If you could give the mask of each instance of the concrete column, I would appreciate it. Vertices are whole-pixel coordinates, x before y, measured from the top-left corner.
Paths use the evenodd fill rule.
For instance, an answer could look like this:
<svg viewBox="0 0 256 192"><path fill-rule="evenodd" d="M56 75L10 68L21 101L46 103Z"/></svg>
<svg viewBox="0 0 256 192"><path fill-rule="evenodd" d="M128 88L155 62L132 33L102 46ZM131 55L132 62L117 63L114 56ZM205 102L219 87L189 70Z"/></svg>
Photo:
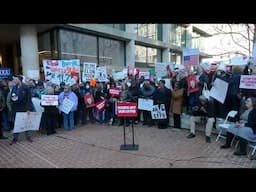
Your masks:
<svg viewBox="0 0 256 192"><path fill-rule="evenodd" d="M35 78L39 79L39 62L38 49L37 32L35 27L30 25L22 25L20 29L20 37L21 55L22 71L24 76L36 79Z"/></svg>
<svg viewBox="0 0 256 192"><path fill-rule="evenodd" d="M192 48L192 39L193 27L194 26L190 25L186 28L186 38L185 36L186 40L186 48Z"/></svg>
<svg viewBox="0 0 256 192"><path fill-rule="evenodd" d="M135 46L135 42L134 40L130 40L130 41L126 43L126 66L131 66L135 67L135 52L136 54Z"/></svg>
<svg viewBox="0 0 256 192"><path fill-rule="evenodd" d="M163 42L170 44L170 24L163 24L162 36ZM170 61L170 53L169 48L166 48L162 50L162 62L165 63L169 63Z"/></svg>

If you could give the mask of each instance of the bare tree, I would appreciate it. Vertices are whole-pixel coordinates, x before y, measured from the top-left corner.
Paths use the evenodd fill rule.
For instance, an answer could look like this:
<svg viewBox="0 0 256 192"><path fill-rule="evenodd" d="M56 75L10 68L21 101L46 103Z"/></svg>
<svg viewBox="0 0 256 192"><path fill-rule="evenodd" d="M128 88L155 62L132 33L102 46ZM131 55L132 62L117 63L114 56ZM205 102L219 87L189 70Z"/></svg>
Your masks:
<svg viewBox="0 0 256 192"><path fill-rule="evenodd" d="M215 24L217 25L213 25L214 32L212 36L222 35L224 39L225 38L231 38L231 41L240 48L241 48L241 51L237 51L233 50L229 51L230 53L243 54L241 55L247 54L250 56L252 56L253 51L252 51L256 44L256 24ZM224 50L224 54L228 54L228 52Z"/></svg>

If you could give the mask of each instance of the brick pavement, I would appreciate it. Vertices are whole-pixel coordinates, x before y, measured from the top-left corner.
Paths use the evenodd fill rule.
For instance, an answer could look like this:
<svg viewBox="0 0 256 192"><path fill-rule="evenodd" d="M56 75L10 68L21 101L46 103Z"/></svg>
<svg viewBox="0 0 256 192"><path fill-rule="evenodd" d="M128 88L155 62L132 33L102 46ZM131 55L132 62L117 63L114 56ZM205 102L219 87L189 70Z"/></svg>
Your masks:
<svg viewBox="0 0 256 192"><path fill-rule="evenodd" d="M10 139L6 140L0 140L0 167L3 168L256 168L256 160L250 160L246 157L239 157L232 155L233 149L221 150L219 147L224 141L215 142L215 134L212 138L212 143L209 144L205 142L204 133L198 131L196 137L192 139L187 139L186 137L189 131L185 129L158 129L155 127L147 127L140 124L135 126L135 143L139 145L139 151L120 151L120 146L123 142L123 128L118 126L98 125L100 124L92 125L91 124L81 127L79 127L72 131L65 131L59 128L57 134L49 136L43 135L38 132L33 134L34 143L30 143L25 140L23 134L20 135L20 141L15 145L9 146ZM129 134L131 137L131 128L128 129ZM131 139L126 143L132 143Z"/></svg>

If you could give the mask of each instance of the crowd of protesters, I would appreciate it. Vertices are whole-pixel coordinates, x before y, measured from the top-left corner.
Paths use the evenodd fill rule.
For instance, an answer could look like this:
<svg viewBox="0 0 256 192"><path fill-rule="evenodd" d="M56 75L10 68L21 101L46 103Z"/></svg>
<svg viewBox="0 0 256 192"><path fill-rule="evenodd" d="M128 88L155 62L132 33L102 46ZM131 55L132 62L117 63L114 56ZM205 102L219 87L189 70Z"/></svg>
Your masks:
<svg viewBox="0 0 256 192"><path fill-rule="evenodd" d="M80 124L85 125L89 123L93 124L97 122L100 124L106 123L110 125L124 125L128 126L132 121L136 124L141 122L143 126L156 126L160 129L165 129L169 127L170 123L169 117L173 117L174 127L181 128L181 114L186 113L190 115L190 133L187 138L195 138L195 134L196 122L205 122L205 126L206 142L211 142L211 136L212 128L216 126L216 119L220 118L224 119L229 111L234 110L239 112L237 118L246 110L246 101L251 98L253 111L252 109L249 115L249 122L253 122L246 125L252 129L251 134L256 134L255 117L255 106L256 90L251 89L239 89L241 75L256 75L256 66L248 64L245 67L235 66L229 71L223 68L217 68L213 70L206 70L200 67L189 72L175 68L170 77L170 87L166 88L166 80L146 79L143 77L139 78L135 76L121 80L115 81L110 75L107 82L83 82L79 84L75 84L71 86L62 82L58 85L48 82L31 80L24 82L22 75L16 75L10 80L5 79L0 82L0 115L1 119L0 132L0 139L6 139L2 132L12 130L14 126L16 112L33 112L38 111L31 101L33 97L41 99L41 95L58 95L59 107L66 98L70 99L74 104L71 110L68 114L62 112L58 106L47 106L41 105L44 109L41 120L40 129L45 131L47 135L56 134L56 129L62 127L66 130L71 130ZM155 105L164 104L166 112L167 118L158 120L152 119L151 112L144 110L139 110L137 117L124 119L116 116L116 101L137 102L139 98L152 99ZM228 83L228 88L226 97L224 103L221 103L215 99L206 97L202 94L205 84L210 90L216 78L218 78ZM94 105L89 105L84 99L86 95L91 95L95 104L104 100L104 106L102 110L98 110ZM196 85L198 89L190 93L187 79L191 76L196 76ZM15 144L18 140L19 133L14 133L10 144ZM109 91L112 88L120 90L120 95L111 95ZM25 131L27 141L32 142L31 135L31 131ZM229 134L227 141L223 148L229 148L231 135ZM245 154L243 141L241 151L234 154ZM238 120L234 118L234 121Z"/></svg>

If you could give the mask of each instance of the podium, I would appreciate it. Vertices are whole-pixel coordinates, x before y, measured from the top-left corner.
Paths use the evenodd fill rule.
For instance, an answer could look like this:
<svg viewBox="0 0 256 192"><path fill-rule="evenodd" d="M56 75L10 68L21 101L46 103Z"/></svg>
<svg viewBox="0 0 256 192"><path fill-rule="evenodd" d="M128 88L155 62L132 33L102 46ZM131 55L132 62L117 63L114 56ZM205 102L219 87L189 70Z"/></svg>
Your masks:
<svg viewBox="0 0 256 192"><path fill-rule="evenodd" d="M137 117L138 112L137 103L135 102L117 102L117 116L119 117L123 117L124 119L123 131L124 145L123 143L120 147L120 150L137 150L139 149L139 145L134 143L134 119L132 119L132 144L127 144L126 141L126 118L129 117Z"/></svg>
<svg viewBox="0 0 256 192"><path fill-rule="evenodd" d="M139 145L138 144L134 144L134 119L132 119L132 137L133 143L131 144L126 144L126 129L125 131L126 123L126 119L124 116L124 124L123 128L124 132L124 145L123 143L120 147L120 150L137 150L139 149Z"/></svg>

